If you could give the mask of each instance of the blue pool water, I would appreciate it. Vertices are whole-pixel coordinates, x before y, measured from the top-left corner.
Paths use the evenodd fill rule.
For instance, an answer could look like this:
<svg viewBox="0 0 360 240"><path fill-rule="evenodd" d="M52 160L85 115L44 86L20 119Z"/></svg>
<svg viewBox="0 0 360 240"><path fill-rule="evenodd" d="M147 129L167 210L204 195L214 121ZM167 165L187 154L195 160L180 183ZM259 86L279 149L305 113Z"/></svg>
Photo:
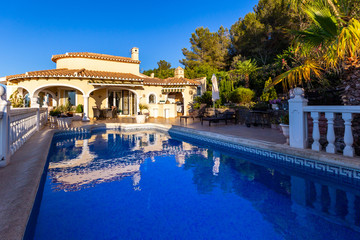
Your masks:
<svg viewBox="0 0 360 240"><path fill-rule="evenodd" d="M273 165L264 165L265 158L258 162L255 158L212 146L202 146L201 143L193 144L160 132L121 132L108 130L95 132L90 135L78 136L55 136L49 155L49 167L35 229L34 240L79 239L360 239L360 189L356 183L333 179L329 176L321 176Z"/></svg>

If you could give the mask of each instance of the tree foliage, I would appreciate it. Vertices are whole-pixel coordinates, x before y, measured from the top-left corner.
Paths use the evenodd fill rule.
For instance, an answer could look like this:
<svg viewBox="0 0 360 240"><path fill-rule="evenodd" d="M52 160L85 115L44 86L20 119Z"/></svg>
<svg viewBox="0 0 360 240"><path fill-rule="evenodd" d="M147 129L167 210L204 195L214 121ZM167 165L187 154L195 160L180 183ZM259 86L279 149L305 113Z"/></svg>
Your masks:
<svg viewBox="0 0 360 240"><path fill-rule="evenodd" d="M204 64L217 69L225 69L227 64L229 47L230 45L229 31L225 28L221 26L217 32L212 32L207 28L200 27L195 30L195 33L192 33L190 40L191 46L190 50L183 48L182 51L185 58L179 62L187 68L193 68L198 66Z"/></svg>
<svg viewBox="0 0 360 240"><path fill-rule="evenodd" d="M157 68L150 70L144 71L143 74L150 76L152 72L156 78L165 79L170 77L174 77L174 73L175 69L173 68L171 68L171 64L168 62L164 60L159 60L161 61L157 62L158 68Z"/></svg>
<svg viewBox="0 0 360 240"><path fill-rule="evenodd" d="M11 106L15 108L24 107L24 99L20 94L19 96L19 92L20 91L16 90L10 95L9 100L11 102Z"/></svg>

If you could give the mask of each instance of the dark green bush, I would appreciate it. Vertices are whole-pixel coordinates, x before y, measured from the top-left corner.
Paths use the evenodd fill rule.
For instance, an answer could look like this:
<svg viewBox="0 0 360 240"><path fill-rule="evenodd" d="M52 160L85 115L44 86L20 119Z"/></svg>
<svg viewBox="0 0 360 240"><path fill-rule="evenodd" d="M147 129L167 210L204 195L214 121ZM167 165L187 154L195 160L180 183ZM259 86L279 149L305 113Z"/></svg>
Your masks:
<svg viewBox="0 0 360 240"><path fill-rule="evenodd" d="M76 108L76 113L83 113L83 105L82 104L78 104Z"/></svg>
<svg viewBox="0 0 360 240"><path fill-rule="evenodd" d="M229 100L234 103L243 104L243 105L251 103L252 100L255 95L254 91L248 88L239 87L230 93Z"/></svg>

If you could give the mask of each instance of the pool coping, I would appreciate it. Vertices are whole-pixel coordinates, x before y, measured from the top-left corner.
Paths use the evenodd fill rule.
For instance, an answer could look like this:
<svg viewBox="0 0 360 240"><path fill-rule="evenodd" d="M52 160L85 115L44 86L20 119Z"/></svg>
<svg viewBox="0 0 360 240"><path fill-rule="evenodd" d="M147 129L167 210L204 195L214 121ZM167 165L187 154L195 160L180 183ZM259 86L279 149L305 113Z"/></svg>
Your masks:
<svg viewBox="0 0 360 240"><path fill-rule="evenodd" d="M269 156L274 157L281 161L286 161L291 163L353 178L360 179L360 158L352 158L321 152L317 152L307 149L300 149L292 148L285 144L280 144L257 140L253 140L249 139L178 126L167 124L146 123L144 124L120 123L105 123L103 124L92 124L83 126L79 128L75 128L64 130L45 128L33 135L11 158L10 164L7 167L0 169L0 195L5 197L0 198L0 236L4 239L23 239L25 231L34 203L40 184L41 179L53 137L55 133L62 134L74 134L90 132L96 129L146 130L152 130L163 131L211 143L218 144L228 147L263 156Z"/></svg>

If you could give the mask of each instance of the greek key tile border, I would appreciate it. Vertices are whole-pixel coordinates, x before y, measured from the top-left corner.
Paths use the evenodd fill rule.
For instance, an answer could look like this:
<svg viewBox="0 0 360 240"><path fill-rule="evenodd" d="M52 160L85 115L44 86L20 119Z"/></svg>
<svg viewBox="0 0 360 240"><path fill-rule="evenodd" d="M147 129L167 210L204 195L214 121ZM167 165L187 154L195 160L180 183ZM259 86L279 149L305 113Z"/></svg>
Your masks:
<svg viewBox="0 0 360 240"><path fill-rule="evenodd" d="M254 147L246 146L208 137L202 136L195 133L191 133L184 131L173 129L166 131L153 126L133 127L129 126L125 127L118 126L116 127L96 127L90 130L82 128L76 128L68 129L55 133L54 137L59 136L63 136L76 135L74 136L89 134L94 131L111 129L114 130L131 131L154 130L165 133L173 134L186 139L186 138L212 144L221 147L239 151L243 154L247 155L251 155L251 157L266 157L270 162L279 163L300 168L307 170L319 171L336 176L356 179L360 181L360 170L340 166L303 158L295 156L262 149Z"/></svg>
<svg viewBox="0 0 360 240"><path fill-rule="evenodd" d="M321 171L329 174L342 177L346 177L360 180L360 170L329 164L299 157L276 152L271 151L243 145L226 142L220 140L202 136L179 131L175 130L170 130L171 134L178 135L178 136L202 141L203 142L212 144L228 148L245 153L261 157L267 157L270 161L275 162L282 162L282 163L306 169L307 170Z"/></svg>

